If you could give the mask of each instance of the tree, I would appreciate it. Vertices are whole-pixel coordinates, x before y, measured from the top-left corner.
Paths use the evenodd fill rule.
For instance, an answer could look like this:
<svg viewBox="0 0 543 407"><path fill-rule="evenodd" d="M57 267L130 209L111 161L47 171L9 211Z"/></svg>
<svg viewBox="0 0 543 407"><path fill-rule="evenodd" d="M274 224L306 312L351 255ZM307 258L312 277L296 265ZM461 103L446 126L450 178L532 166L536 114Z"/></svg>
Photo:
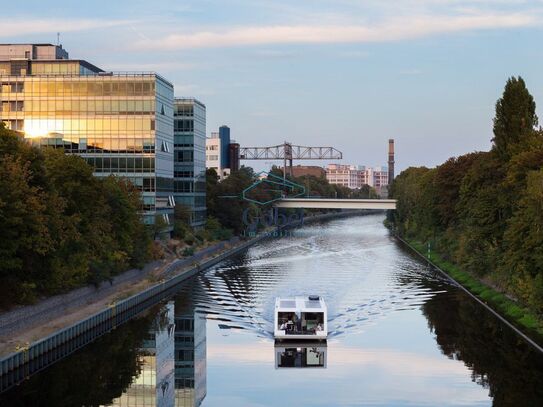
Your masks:
<svg viewBox="0 0 543 407"><path fill-rule="evenodd" d="M506 282L513 286L516 294L540 313L543 313L543 169L530 172L527 179L527 186L519 202L518 209L509 221L507 230L504 237L504 245L505 249L500 271Z"/></svg>
<svg viewBox="0 0 543 407"><path fill-rule="evenodd" d="M91 282L97 282L107 279L131 266L141 266L150 256L150 239L138 213L141 207L140 193L128 181L115 177L98 178L93 176L92 169L81 157L65 155L62 151L49 148L39 149L26 143L19 134L0 126L0 259L0 306L5 307L18 302L27 302L39 295L56 293Z"/></svg>
<svg viewBox="0 0 543 407"><path fill-rule="evenodd" d="M518 78L512 77L507 81L502 97L496 102L496 114L494 120L493 133L494 131L493 147L502 161L508 161L520 148L524 140L529 137L538 123L538 119L535 112L536 106L534 99L526 87L524 80L519 76Z"/></svg>

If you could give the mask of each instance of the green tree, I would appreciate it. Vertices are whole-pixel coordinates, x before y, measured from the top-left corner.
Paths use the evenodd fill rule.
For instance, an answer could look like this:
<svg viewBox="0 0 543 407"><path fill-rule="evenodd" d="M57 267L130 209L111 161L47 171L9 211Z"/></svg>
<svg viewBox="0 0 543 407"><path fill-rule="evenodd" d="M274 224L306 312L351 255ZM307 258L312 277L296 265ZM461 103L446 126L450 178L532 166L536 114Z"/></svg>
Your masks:
<svg viewBox="0 0 543 407"><path fill-rule="evenodd" d="M543 169L530 172L527 178L527 186L518 204L518 208L508 223L508 227L504 237L504 249L503 262L500 267L501 274L514 289L515 293L540 313L543 313Z"/></svg>
<svg viewBox="0 0 543 407"><path fill-rule="evenodd" d="M150 238L139 214L141 207L140 194L128 181L114 177L98 178L93 176L91 167L80 157L66 155L60 150L35 148L26 143L18 133L10 131L0 125L0 258L0 306L8 306L13 303L30 301L38 295L56 293L91 282L97 282L107 279L131 266L142 265L150 256Z"/></svg>
<svg viewBox="0 0 543 407"><path fill-rule="evenodd" d="M530 136L538 123L538 119L535 112L536 106L534 99L526 87L524 80L520 77L511 77L506 83L502 98L499 99L496 104L496 115L494 119L494 131L493 146L501 160L507 161L522 147L522 143Z"/></svg>

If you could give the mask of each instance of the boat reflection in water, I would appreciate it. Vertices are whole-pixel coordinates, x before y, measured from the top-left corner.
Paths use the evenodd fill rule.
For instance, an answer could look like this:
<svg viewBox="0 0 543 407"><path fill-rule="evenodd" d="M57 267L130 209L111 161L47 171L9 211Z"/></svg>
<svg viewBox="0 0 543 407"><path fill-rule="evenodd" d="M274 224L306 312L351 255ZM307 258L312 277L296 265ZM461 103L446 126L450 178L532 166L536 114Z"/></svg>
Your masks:
<svg viewBox="0 0 543 407"><path fill-rule="evenodd" d="M177 305L172 300L159 312L147 337L144 341L139 358L140 369L139 373L125 391L108 406L123 407L141 406L166 407L187 407L200 406L206 394L206 320L193 311Z"/></svg>
<svg viewBox="0 0 543 407"><path fill-rule="evenodd" d="M275 352L275 368L326 368L326 364L327 360L326 356L327 350L327 344L325 340L324 342L314 343L276 342L274 350Z"/></svg>

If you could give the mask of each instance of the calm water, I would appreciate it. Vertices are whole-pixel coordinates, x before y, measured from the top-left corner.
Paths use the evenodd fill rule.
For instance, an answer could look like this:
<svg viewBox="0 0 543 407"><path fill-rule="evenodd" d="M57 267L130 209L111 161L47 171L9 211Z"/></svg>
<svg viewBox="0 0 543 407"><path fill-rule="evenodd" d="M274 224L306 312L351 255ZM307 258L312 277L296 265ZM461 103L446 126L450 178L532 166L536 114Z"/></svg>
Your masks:
<svg viewBox="0 0 543 407"><path fill-rule="evenodd" d="M0 397L1 406L95 406L100 405L133 406L156 405L201 406L339 406L362 405L405 406L543 406L543 358L485 310L400 246L382 225L382 215L339 220L305 227L297 231L295 237L267 241L251 248L248 252L186 282L175 297L32 378ZM273 306L275 297L319 293L328 303L330 336L326 346L276 346L272 337Z"/></svg>

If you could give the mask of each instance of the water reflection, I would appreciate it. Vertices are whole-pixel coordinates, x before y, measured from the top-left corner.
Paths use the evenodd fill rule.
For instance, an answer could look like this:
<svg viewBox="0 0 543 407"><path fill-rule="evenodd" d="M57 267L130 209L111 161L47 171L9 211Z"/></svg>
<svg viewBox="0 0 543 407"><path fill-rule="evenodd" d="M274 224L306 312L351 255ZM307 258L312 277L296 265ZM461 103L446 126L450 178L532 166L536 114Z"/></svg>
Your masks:
<svg viewBox="0 0 543 407"><path fill-rule="evenodd" d="M474 301L457 291L453 291L435 297L425 303L422 309L428 321L429 328L436 336L436 340L443 353L450 359L461 361L472 371L471 380L488 390L489 394L493 399L493 406L543 406L543 357L535 352L533 348L510 329L500 323Z"/></svg>
<svg viewBox="0 0 543 407"><path fill-rule="evenodd" d="M185 304L181 301L176 302L170 301L157 313L154 323L143 344L139 358L141 369L126 390L108 406L115 407L140 407L145 406L168 407L187 407L200 406L206 395L206 319L194 313L194 308L191 303Z"/></svg>
<svg viewBox="0 0 543 407"><path fill-rule="evenodd" d="M140 366L139 373L133 378L131 383L121 396L113 400L108 406L117 407L153 406L161 407L166 406L173 406L175 398L174 381L174 303L169 301L156 315L151 329L143 342L138 359Z"/></svg>
<svg viewBox="0 0 543 407"><path fill-rule="evenodd" d="M275 368L326 368L326 358L327 346L325 342L316 344L279 343L276 342L274 347L275 355Z"/></svg>
<svg viewBox="0 0 543 407"><path fill-rule="evenodd" d="M543 406L543 356L537 353L498 320L433 270L405 251L389 236L379 216L346 219L301 228L295 237L259 243L247 252L185 282L169 303L149 311L147 316L130 322L4 394L0 395L0 406L50 406L166 405L172 401L172 379L175 406L266 406L285 405L308 406L356 405L431 406L460 405ZM328 304L330 337L325 347L315 344L275 344L273 337L274 298L299 295L318 292ZM129 404L129 395L141 395L141 402Z"/></svg>
<svg viewBox="0 0 543 407"><path fill-rule="evenodd" d="M144 340L154 320L154 314L157 309L153 307L148 315L131 321L79 351L53 365L42 373L37 374L25 382L0 395L0 406L56 406L61 407L84 406L95 406L110 404L112 400L120 395L132 382L134 377L138 375L142 368L142 363L141 359Z"/></svg>

